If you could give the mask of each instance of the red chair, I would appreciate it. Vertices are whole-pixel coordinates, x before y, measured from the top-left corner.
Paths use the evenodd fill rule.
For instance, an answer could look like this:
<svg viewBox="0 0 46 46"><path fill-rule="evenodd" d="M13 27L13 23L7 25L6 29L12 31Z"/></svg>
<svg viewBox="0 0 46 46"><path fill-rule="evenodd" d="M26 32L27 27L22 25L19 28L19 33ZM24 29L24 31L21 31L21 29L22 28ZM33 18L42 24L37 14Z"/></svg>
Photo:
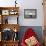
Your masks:
<svg viewBox="0 0 46 46"><path fill-rule="evenodd" d="M33 30L32 28L28 28L24 35L24 37L22 39L21 46L27 46L27 43L26 45L25 40L33 36L37 39L37 35L36 34ZM41 46L40 42L37 40L38 41L36 45L34 46Z"/></svg>

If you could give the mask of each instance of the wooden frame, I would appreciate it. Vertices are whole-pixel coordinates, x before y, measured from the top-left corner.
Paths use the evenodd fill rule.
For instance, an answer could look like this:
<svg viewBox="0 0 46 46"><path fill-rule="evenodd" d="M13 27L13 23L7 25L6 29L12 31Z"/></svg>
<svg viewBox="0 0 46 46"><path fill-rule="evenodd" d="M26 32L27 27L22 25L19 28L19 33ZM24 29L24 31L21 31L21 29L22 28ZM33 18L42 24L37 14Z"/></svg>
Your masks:
<svg viewBox="0 0 46 46"><path fill-rule="evenodd" d="M14 31L15 32L15 31L18 32L20 27L18 23L18 17L19 17L19 14L18 11L19 11L19 7L0 7L0 14L1 16L0 16L1 24L0 24L0 31L2 36L2 35L4 29L8 28L8 29L11 29L11 31ZM5 40L2 40L2 37L1 37L0 46L18 46L18 39L14 41L14 40L11 39L9 38L10 40L6 41ZM9 18L8 18L9 16L13 16L17 18L13 20L17 20L15 21L15 24L12 23L9 23L9 21L8 20ZM14 14L10 14L10 12L15 12ZM18 36L16 35L15 39ZM3 12L3 15L2 12ZM14 10L12 11L12 10ZM16 12L17 12L17 13ZM15 13L16 13L16 14ZM16 16L17 16L17 17ZM12 20L11 20L12 21ZM16 29L16 30L15 29ZM15 44L16 43L16 44Z"/></svg>
<svg viewBox="0 0 46 46"><path fill-rule="evenodd" d="M19 12L19 7L0 7L0 15L1 15L1 24L18 24L18 16L19 16L19 13L18 12ZM13 21L11 20L11 23L9 19L8 16L13 16L16 17L16 21L13 23ZM17 17L16 16L17 16Z"/></svg>

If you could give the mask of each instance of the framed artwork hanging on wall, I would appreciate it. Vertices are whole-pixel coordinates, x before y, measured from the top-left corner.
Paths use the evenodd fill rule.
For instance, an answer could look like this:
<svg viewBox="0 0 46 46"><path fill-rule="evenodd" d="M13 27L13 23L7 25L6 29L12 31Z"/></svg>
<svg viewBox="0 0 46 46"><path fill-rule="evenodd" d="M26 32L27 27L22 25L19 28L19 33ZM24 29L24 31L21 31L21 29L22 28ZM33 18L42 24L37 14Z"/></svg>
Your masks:
<svg viewBox="0 0 46 46"><path fill-rule="evenodd" d="M36 18L37 16L37 9L24 9L24 18Z"/></svg>

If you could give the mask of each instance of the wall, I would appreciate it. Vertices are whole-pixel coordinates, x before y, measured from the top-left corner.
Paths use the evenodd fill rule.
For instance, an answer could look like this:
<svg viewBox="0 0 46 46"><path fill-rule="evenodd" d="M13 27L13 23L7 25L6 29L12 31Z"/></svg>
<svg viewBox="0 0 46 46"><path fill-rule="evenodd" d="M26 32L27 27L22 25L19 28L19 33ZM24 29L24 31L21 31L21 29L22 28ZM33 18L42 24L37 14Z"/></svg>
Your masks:
<svg viewBox="0 0 46 46"><path fill-rule="evenodd" d="M42 6L42 0L24 0L24 2L23 3L21 3L21 9L20 10L21 10L20 12L20 18L21 18L20 22L22 26L42 26L43 25L43 10L42 10L43 9L43 6ZM36 19L24 19L24 10L23 9L37 9L37 18ZM22 9L22 10L21 9Z"/></svg>
<svg viewBox="0 0 46 46"><path fill-rule="evenodd" d="M22 26L43 26L43 11L42 0L23 0L19 1L21 0L17 0L18 4L19 8L20 6L19 15L20 15L19 18L19 24ZM24 16L24 9L37 9L37 18L35 19L25 19ZM11 6L15 6L15 5L14 1L16 0L9 0L10 1L6 0L0 0L0 6L4 7L5 5L5 7L8 6L8 7ZM12 17L8 17L10 18ZM9 20L10 20L11 19L9 19Z"/></svg>

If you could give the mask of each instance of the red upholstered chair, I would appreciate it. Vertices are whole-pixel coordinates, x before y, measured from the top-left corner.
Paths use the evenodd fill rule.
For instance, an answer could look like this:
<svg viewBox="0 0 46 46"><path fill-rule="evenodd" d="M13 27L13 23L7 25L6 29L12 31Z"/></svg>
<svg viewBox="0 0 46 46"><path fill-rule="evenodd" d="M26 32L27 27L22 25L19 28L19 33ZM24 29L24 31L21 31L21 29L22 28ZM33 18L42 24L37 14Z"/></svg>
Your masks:
<svg viewBox="0 0 46 46"><path fill-rule="evenodd" d="M32 41L32 35L33 37L36 38L37 42L34 46L41 46L40 42L38 40L36 37L37 37L36 33L32 30L32 28L28 28L27 31L25 32L24 37L22 38L21 46L28 46L27 43L25 42L27 38L28 39L31 38ZM28 45L31 46L31 45ZM32 45L33 46L33 45Z"/></svg>

